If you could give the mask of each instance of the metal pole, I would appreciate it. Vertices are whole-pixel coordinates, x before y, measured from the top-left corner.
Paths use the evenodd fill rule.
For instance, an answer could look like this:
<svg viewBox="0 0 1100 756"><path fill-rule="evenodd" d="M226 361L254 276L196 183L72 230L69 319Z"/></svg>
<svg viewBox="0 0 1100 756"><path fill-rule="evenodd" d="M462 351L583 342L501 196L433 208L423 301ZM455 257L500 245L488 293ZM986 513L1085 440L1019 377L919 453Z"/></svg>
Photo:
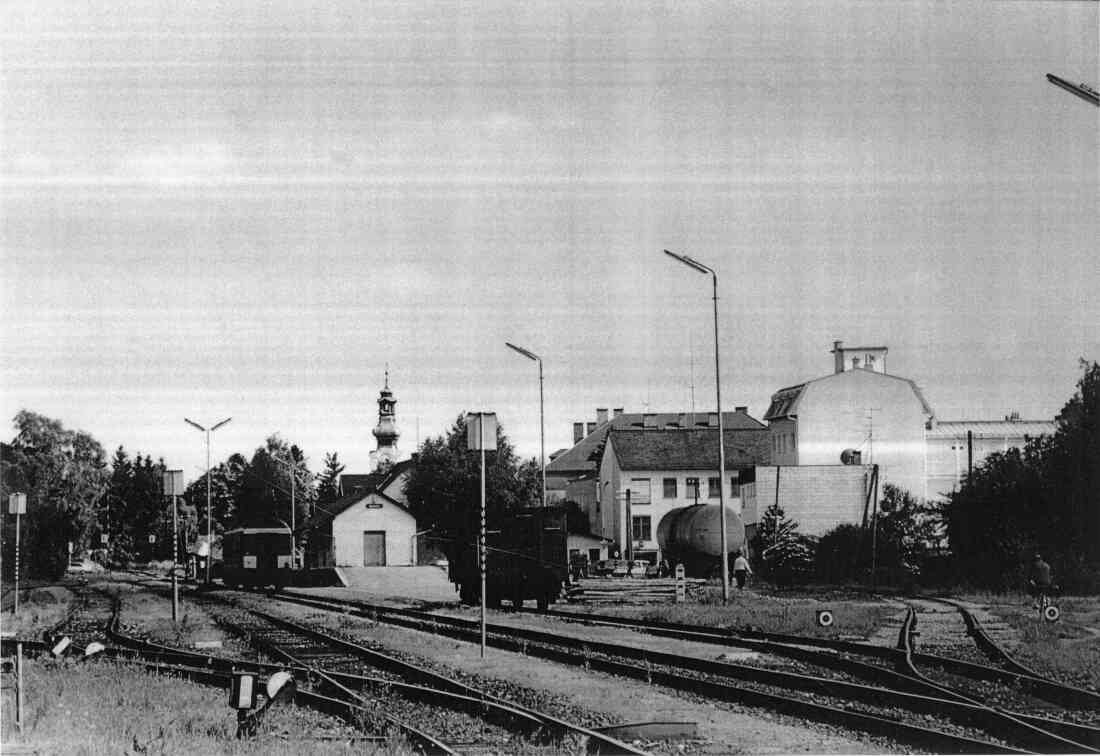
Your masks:
<svg viewBox="0 0 1100 756"><path fill-rule="evenodd" d="M626 544L625 555L628 562L628 571L630 571L631 565L633 558L633 540L632 517L632 510L631 491L628 487L625 492L626 535Z"/></svg>
<svg viewBox="0 0 1100 756"><path fill-rule="evenodd" d="M296 526L295 521L296 512L295 487L295 470L292 463L290 472L291 476L291 537L290 539L291 547L292 569L296 568L296 549L295 530ZM291 462L293 463L293 456L291 454Z"/></svg>
<svg viewBox="0 0 1100 756"><path fill-rule="evenodd" d="M542 493L542 507L546 506L547 489L546 484L545 440L544 405L543 380L543 366L541 358L538 360L539 370L540 408L540 458Z"/></svg>
<svg viewBox="0 0 1100 756"><path fill-rule="evenodd" d="M23 670L23 646L22 642L17 642L16 647L16 720L17 727L21 735L23 735L24 721Z"/></svg>
<svg viewBox="0 0 1100 756"><path fill-rule="evenodd" d="M205 582L208 586L211 581L212 543L212 504L211 481L210 446L210 430L206 430L206 456L207 466L206 474L207 492L207 553L205 569Z"/></svg>
<svg viewBox="0 0 1100 756"><path fill-rule="evenodd" d="M486 648L486 608L487 602L486 593L487 583L486 574L487 570L486 559L487 555L486 542L486 477L484 413L479 413L480 464L480 526L479 549L481 572L480 640L480 648L481 658L485 658Z"/></svg>
<svg viewBox="0 0 1100 756"><path fill-rule="evenodd" d="M715 350L716 397L718 419L719 457L719 493L722 565L722 579L723 601L728 603L730 596L727 529L725 505L725 490L726 482L724 450L724 425L722 412L720 387L721 377L719 359L719 340L718 297L717 293L718 279L716 272L712 271Z"/></svg>
<svg viewBox="0 0 1100 756"><path fill-rule="evenodd" d="M21 529L20 524L20 514L17 509L16 516L15 553L14 580L15 588L13 613L18 615L19 607L19 578L20 556L20 533Z"/></svg>
<svg viewBox="0 0 1100 756"><path fill-rule="evenodd" d="M724 423L722 414L720 385L721 378L719 354L718 277L715 270L687 256L663 250L670 256L700 272L708 273L712 276L713 296L716 389L716 399L718 420L719 474L719 495L722 562L722 588L723 602L728 602L730 597L729 584L728 544L725 503L725 488Z"/></svg>
<svg viewBox="0 0 1100 756"><path fill-rule="evenodd" d="M178 619L178 606L179 602L178 579L178 514L177 497L172 494L173 522L173 548L172 552L173 556L172 575L172 621L175 625Z"/></svg>

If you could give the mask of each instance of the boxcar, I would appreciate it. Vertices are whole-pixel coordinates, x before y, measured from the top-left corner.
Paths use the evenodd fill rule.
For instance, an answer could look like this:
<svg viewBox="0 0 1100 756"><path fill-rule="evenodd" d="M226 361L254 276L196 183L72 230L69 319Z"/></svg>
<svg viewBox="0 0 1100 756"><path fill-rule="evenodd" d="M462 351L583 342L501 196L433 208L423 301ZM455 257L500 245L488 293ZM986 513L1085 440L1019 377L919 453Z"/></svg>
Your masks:
<svg viewBox="0 0 1100 756"><path fill-rule="evenodd" d="M486 587L486 604L496 607L505 599L518 607L526 600L534 600L540 609L545 609L558 598L568 574L566 515L563 507L527 508L512 512L490 524L487 530ZM477 551L477 534L472 530L454 537L447 549L450 578L458 590L461 601L472 604L480 601L480 585L481 575Z"/></svg>
<svg viewBox="0 0 1100 756"><path fill-rule="evenodd" d="M293 563L290 532L284 527L272 526L268 527L239 527L226 532L223 537L223 560L220 576L227 587L268 587L281 588L291 583L293 575Z"/></svg>

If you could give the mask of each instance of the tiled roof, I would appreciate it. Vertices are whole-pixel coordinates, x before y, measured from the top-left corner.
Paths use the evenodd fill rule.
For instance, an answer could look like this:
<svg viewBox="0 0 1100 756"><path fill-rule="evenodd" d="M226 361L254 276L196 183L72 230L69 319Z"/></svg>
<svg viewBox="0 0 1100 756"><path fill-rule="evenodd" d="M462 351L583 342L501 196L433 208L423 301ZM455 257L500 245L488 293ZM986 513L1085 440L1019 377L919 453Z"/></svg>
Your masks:
<svg viewBox="0 0 1100 756"><path fill-rule="evenodd" d="M571 448L555 456L547 465L547 475L576 475L595 470L595 463L591 458L604 442L610 429L644 428L645 415L641 413L621 413L609 421L598 425L594 430ZM653 413L654 428L650 428L648 432L672 427L679 428L708 428L710 414L705 412L692 413ZM726 431L734 429L757 430L767 427L744 412L723 412L723 423Z"/></svg>
<svg viewBox="0 0 1100 756"><path fill-rule="evenodd" d="M373 473L367 474L345 474L340 476L339 481L339 487L341 495L347 495L351 494L357 490L364 491L372 490L376 484L380 482L383 478L385 474Z"/></svg>
<svg viewBox="0 0 1100 756"><path fill-rule="evenodd" d="M1057 422L1050 420L1003 420L1001 421L938 421L926 433L926 438L965 438L969 431L977 438L1034 437L1054 434L1057 429Z"/></svg>
<svg viewBox="0 0 1100 756"><path fill-rule="evenodd" d="M716 429L700 430L656 430L616 429L610 435L608 446L613 449L622 470L688 470L718 468L718 441ZM750 430L726 430L724 434L726 464L728 468L771 464L770 436L765 428Z"/></svg>

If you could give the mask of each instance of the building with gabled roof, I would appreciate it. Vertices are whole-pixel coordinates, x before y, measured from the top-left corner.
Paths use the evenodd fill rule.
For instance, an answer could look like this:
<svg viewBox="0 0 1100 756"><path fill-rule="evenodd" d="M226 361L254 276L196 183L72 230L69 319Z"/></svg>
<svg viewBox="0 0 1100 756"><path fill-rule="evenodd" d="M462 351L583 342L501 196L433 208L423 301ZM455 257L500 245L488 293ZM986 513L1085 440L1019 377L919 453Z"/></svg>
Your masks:
<svg viewBox="0 0 1100 756"><path fill-rule="evenodd" d="M315 513L305 525L307 535L306 565L309 569L416 564L416 519L408 507L404 492L405 482L414 462L407 460L395 464L382 475L342 476L341 491L348 491L338 500L316 508ZM351 485L342 480L349 477L370 479L369 485Z"/></svg>
<svg viewBox="0 0 1100 756"><path fill-rule="evenodd" d="M621 553L626 553L628 545L636 558L655 560L660 556L657 534L660 522L672 510L700 503L718 504L721 486L729 510L741 512L741 485L752 478L756 466L769 463L769 436L766 426L745 415L737 427L724 429L726 481L718 478L718 427L659 427L654 423L637 427L625 423L618 428L612 423L595 455L598 472L595 481L595 503L587 510L593 532L612 540Z"/></svg>

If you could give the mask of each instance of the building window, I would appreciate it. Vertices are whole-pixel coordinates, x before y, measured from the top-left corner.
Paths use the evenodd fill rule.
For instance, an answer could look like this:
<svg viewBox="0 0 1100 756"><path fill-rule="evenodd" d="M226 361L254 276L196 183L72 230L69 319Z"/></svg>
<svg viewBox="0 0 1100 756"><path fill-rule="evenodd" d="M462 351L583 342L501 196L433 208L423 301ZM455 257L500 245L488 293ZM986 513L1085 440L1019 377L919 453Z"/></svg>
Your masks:
<svg viewBox="0 0 1100 756"><path fill-rule="evenodd" d="M695 477L688 477L686 480L686 486L685 495L689 500L698 501L700 494L700 488L699 479Z"/></svg>
<svg viewBox="0 0 1100 756"><path fill-rule="evenodd" d="M630 481L630 488L632 504L643 505L647 505L651 503L650 478L632 478Z"/></svg>
<svg viewBox="0 0 1100 756"><path fill-rule="evenodd" d="M632 539L635 541L650 541L652 536L651 525L651 520L650 516L632 516Z"/></svg>
<svg viewBox="0 0 1100 756"><path fill-rule="evenodd" d="M720 479L716 477L710 477L708 480L708 497L713 499L720 498L721 493L720 490Z"/></svg>
<svg viewBox="0 0 1100 756"><path fill-rule="evenodd" d="M673 499L677 498L677 478L663 478L663 497L667 499Z"/></svg>

